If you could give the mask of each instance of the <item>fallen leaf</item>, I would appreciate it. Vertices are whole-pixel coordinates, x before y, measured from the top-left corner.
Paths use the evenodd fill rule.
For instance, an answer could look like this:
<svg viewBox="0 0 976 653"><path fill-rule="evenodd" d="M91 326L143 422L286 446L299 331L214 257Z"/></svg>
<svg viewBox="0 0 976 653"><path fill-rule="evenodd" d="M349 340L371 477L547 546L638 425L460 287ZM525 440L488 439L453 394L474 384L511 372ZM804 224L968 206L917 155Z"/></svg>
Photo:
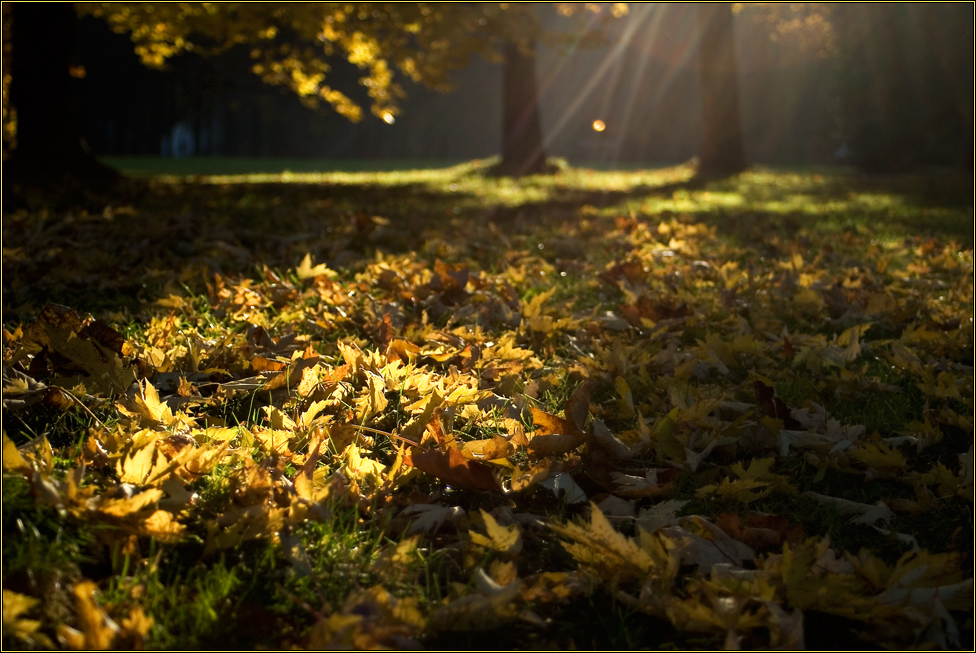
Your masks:
<svg viewBox="0 0 976 653"><path fill-rule="evenodd" d="M489 491L502 489L490 466L471 460L467 460L458 449L450 449L446 451L431 450L425 451L414 450L408 453L404 460L405 463L440 479L451 486L460 489Z"/></svg>
<svg viewBox="0 0 976 653"><path fill-rule="evenodd" d="M475 544L504 553L514 555L519 553L522 548L522 540L520 531L517 524L506 527L500 525L491 514L481 509L480 513L487 530L487 536L473 530L468 530L471 541Z"/></svg>

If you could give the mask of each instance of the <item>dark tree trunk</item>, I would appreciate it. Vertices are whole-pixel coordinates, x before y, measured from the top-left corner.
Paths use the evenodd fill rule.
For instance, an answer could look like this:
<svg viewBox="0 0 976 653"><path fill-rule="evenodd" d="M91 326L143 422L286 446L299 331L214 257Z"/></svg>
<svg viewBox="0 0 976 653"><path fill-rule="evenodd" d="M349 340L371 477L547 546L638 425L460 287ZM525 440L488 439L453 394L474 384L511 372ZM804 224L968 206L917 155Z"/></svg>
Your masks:
<svg viewBox="0 0 976 653"><path fill-rule="evenodd" d="M732 3L699 3L697 7L700 36L700 54L703 126L703 133L699 172L704 175L730 175L743 171L746 166L743 149L738 94L737 71L733 40Z"/></svg>
<svg viewBox="0 0 976 653"><path fill-rule="evenodd" d="M521 48L516 42L506 41L503 47L503 114L502 159L496 170L497 175L518 176L548 172L542 134L535 75L535 44L530 42L526 48Z"/></svg>
<svg viewBox="0 0 976 653"><path fill-rule="evenodd" d="M83 182L109 182L119 174L97 161L88 149L80 134L72 107L71 78L69 72L77 18L72 3L17 3L13 6L12 58L10 99L17 112L17 144L4 168L4 178L10 175L15 183L48 186L60 182L67 176Z"/></svg>

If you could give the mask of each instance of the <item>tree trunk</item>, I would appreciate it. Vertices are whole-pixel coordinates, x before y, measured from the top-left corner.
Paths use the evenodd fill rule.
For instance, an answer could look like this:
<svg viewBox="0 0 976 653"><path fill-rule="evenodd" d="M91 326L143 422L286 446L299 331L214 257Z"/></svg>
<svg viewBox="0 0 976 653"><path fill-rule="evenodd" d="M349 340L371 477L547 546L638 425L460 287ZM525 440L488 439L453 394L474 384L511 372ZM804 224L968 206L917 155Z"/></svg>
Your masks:
<svg viewBox="0 0 976 653"><path fill-rule="evenodd" d="M519 176L547 172L546 155L542 137L541 122L538 107L539 102L535 76L535 43L530 41L527 48L521 48L516 42L506 41L503 50L503 116L502 159L495 173L506 176Z"/></svg>
<svg viewBox="0 0 976 653"><path fill-rule="evenodd" d="M699 173L710 176L732 175L742 171L746 166L743 149L738 96L737 69L733 42L732 3L699 3L697 7L700 36L700 54L703 126Z"/></svg>
<svg viewBox="0 0 976 653"><path fill-rule="evenodd" d="M77 18L72 3L18 3L13 6L12 58L10 99L17 112L17 145L5 166L5 178L10 174L15 183L47 186L62 181L66 175L82 182L108 182L119 175L114 170L97 161L88 149L80 134L72 107L71 78L69 72Z"/></svg>

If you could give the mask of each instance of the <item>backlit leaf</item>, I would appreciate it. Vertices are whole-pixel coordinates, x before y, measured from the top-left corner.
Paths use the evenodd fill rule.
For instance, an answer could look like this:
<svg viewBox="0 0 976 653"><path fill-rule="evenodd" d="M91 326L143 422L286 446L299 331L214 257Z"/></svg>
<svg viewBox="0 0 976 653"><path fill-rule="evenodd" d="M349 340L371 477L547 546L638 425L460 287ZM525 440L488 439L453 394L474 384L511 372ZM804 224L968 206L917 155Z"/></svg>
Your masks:
<svg viewBox="0 0 976 653"><path fill-rule="evenodd" d="M647 572L654 563L653 559L633 540L616 531L596 505L592 503L589 523L550 524L551 528L558 534L570 539L573 543L563 543L564 548L584 567L604 575L625 577L638 576Z"/></svg>
<svg viewBox="0 0 976 653"><path fill-rule="evenodd" d="M519 553L522 548L522 540L520 531L516 523L507 527L501 526L491 514L482 510L480 514L487 530L487 536L483 535L476 531L470 530L469 535L473 543L504 553L514 555Z"/></svg>
<svg viewBox="0 0 976 653"><path fill-rule="evenodd" d="M489 491L501 489L499 484L490 467L484 464L466 459L460 451L456 449L445 451L432 450L422 451L414 449L405 459L405 463L440 479L450 486L461 489Z"/></svg>

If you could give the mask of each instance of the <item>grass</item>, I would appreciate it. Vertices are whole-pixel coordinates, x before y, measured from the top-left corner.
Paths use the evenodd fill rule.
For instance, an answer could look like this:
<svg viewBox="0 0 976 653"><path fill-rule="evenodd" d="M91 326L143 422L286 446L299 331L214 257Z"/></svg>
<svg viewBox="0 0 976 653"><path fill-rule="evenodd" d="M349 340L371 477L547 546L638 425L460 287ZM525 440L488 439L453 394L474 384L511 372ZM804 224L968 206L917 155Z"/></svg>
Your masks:
<svg viewBox="0 0 976 653"><path fill-rule="evenodd" d="M366 172L443 168L457 164L457 161L419 160L386 160L283 158L253 157L207 157L163 158L152 156L109 156L100 158L105 163L119 170L125 175L137 177L156 177L163 176L182 177L222 175L277 175L289 173L348 172Z"/></svg>
<svg viewBox="0 0 976 653"><path fill-rule="evenodd" d="M4 647L285 648L715 648L736 637L742 646L971 646L973 374L972 180L948 172L871 178L843 170L752 170L730 180L701 181L690 167L596 171L562 165L558 174L514 180L486 177L491 160L421 167L405 162L331 162L110 160L139 179L108 198L91 196L66 206L37 197L3 219L4 431L3 525ZM504 447L489 466L401 462L402 441L423 439L427 455L489 444ZM547 418L560 439L581 428L587 444L541 455L518 438L545 435ZM750 554L729 560L737 585L703 558L708 547L748 546ZM928 601L893 605L885 596L937 587L951 622ZM616 546L658 557L655 541L671 552L637 575ZM555 481L576 486L590 501L566 503L550 489ZM676 512L645 532L634 524L671 504ZM478 470L502 481L506 491L470 486ZM883 511L862 524L844 500ZM121 370L143 384L117 388L103 380ZM607 516L615 534L599 533L590 500ZM803 613L805 639L782 620ZM728 603L741 612L720 617L712 608ZM519 546L479 540L517 535ZM743 474L769 463L768 473L744 480ZM645 483L644 495L620 483Z"/></svg>

